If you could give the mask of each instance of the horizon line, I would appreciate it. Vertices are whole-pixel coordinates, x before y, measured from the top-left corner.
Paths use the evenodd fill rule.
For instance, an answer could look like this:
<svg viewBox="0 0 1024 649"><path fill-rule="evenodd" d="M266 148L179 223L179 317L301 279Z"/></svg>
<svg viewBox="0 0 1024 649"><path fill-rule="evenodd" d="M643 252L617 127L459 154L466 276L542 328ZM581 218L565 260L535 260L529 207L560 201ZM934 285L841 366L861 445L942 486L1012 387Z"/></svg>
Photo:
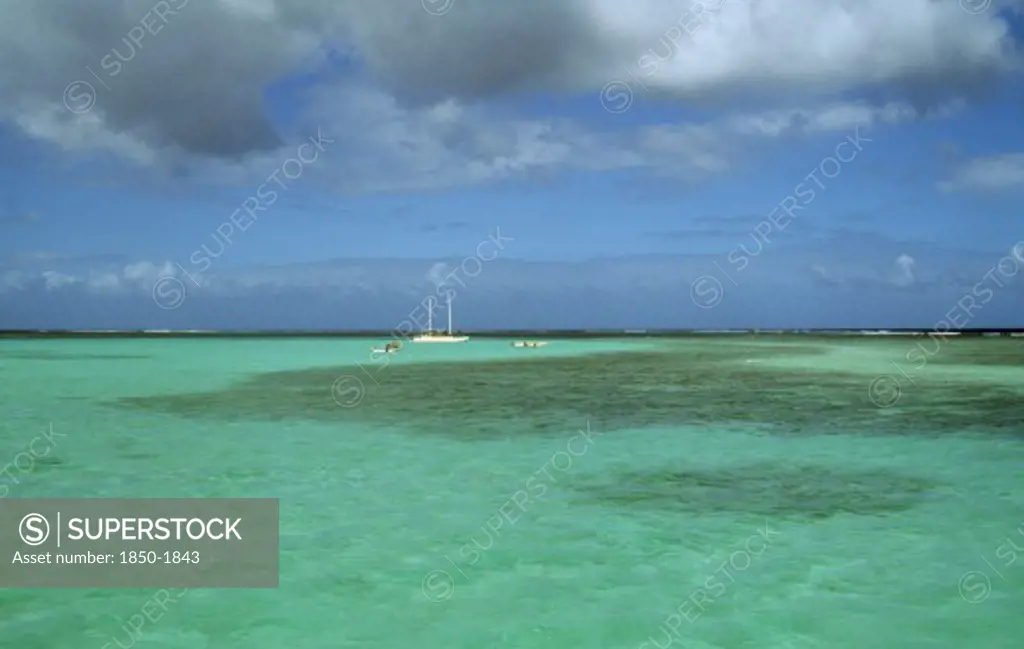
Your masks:
<svg viewBox="0 0 1024 649"><path fill-rule="evenodd" d="M502 337L523 335L634 336L745 334L803 335L812 334L883 335L887 334L898 335L935 333L941 335L980 334L1024 334L1024 328L968 328L939 332L929 328L835 328L776 328L683 329L641 328L578 329L562 328L460 330L453 333L486 337ZM275 336L383 337L396 335L395 329L33 329L0 329L0 337L35 336L131 336L135 337L146 336L158 337L175 336ZM401 332L402 337L406 337L414 332Z"/></svg>

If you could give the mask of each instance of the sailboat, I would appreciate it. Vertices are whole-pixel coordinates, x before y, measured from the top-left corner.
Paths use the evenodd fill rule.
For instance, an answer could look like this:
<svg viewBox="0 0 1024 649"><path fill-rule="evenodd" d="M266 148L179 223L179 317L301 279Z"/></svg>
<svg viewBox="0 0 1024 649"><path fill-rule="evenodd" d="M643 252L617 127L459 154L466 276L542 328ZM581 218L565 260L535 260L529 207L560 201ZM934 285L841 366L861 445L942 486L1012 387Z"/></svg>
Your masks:
<svg viewBox="0 0 1024 649"><path fill-rule="evenodd" d="M448 320L447 334L433 330L433 308L434 300L431 298L428 310L428 326L425 332L411 339L411 342L418 343L457 343L469 341L469 336L453 336L451 300L450 295L447 300Z"/></svg>

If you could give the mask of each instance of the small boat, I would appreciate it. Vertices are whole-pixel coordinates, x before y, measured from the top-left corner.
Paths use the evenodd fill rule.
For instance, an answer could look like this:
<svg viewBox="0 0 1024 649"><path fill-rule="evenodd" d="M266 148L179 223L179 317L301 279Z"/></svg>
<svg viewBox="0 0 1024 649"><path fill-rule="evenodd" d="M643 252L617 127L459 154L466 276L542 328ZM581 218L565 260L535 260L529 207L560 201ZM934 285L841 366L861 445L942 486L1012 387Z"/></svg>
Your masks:
<svg viewBox="0 0 1024 649"><path fill-rule="evenodd" d="M401 348L401 343L398 341L393 341L388 343L382 348L376 346L372 348L372 352L379 354L388 354L397 353Z"/></svg>
<svg viewBox="0 0 1024 649"><path fill-rule="evenodd" d="M446 333L433 330L433 324L432 317L434 300L431 298L428 310L428 326L426 331L419 335L411 339L411 342L418 343L459 343L469 341L469 336L459 336L453 335L452 322L451 296L447 299L448 319L448 328Z"/></svg>
<svg viewBox="0 0 1024 649"><path fill-rule="evenodd" d="M511 347L520 348L532 348L541 347L547 345L547 342L543 341L515 341L511 343Z"/></svg>

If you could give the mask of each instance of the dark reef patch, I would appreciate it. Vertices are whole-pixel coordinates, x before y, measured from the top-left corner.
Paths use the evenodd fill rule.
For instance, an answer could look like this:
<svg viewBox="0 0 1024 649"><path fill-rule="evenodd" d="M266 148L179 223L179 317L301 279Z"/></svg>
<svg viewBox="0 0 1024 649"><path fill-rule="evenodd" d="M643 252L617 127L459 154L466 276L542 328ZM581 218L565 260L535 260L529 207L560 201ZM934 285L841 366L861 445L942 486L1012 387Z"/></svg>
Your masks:
<svg viewBox="0 0 1024 649"><path fill-rule="evenodd" d="M923 479L878 470L862 471L829 469L813 466L780 466L776 464L754 464L727 469L666 471L650 473L616 475L614 484L589 485L573 482L574 489L585 497L602 504L689 512L698 515L712 515L727 512L788 518L821 519L841 514L868 515L896 514L910 509L929 496L939 485Z"/></svg>
<svg viewBox="0 0 1024 649"><path fill-rule="evenodd" d="M694 424L767 423L779 434L827 434L831 432L930 435L958 434L975 430L1023 436L1020 394L1004 387L931 380L925 371L914 376L917 384L902 395L896 408L881 410L869 400L870 375L838 372L779 369L744 361L787 354L820 355L825 347L810 344L779 346L714 341L707 344L666 343L663 350L608 353L569 357L540 357L496 361L408 364L397 358L386 367L370 365L265 373L218 391L122 398L112 404L116 407L147 410L188 418L273 421L296 420L345 421L403 427L464 439L489 438L528 434L560 434L590 419L601 430ZM343 396L335 387L340 377L350 377ZM360 399L355 399L356 378L364 389Z"/></svg>

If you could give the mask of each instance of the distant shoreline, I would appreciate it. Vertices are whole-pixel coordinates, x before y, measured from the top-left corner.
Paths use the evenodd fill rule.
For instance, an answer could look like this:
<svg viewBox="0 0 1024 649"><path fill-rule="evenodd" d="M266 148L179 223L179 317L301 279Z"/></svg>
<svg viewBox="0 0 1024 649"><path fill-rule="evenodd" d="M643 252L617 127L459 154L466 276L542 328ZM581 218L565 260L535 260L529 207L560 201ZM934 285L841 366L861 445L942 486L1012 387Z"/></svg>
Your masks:
<svg viewBox="0 0 1024 649"><path fill-rule="evenodd" d="M942 333L927 329L768 329L720 330L644 330L640 329L622 330L501 330L459 331L454 333L485 339L532 338L564 339L611 338L674 338L732 336L814 336L848 337L893 336L918 336ZM391 330L350 330L326 331L312 330L222 331L169 331L157 330L127 331L13 330L0 330L0 339L120 338L389 338L396 333ZM949 335L1024 337L1024 329L965 329L946 333Z"/></svg>

